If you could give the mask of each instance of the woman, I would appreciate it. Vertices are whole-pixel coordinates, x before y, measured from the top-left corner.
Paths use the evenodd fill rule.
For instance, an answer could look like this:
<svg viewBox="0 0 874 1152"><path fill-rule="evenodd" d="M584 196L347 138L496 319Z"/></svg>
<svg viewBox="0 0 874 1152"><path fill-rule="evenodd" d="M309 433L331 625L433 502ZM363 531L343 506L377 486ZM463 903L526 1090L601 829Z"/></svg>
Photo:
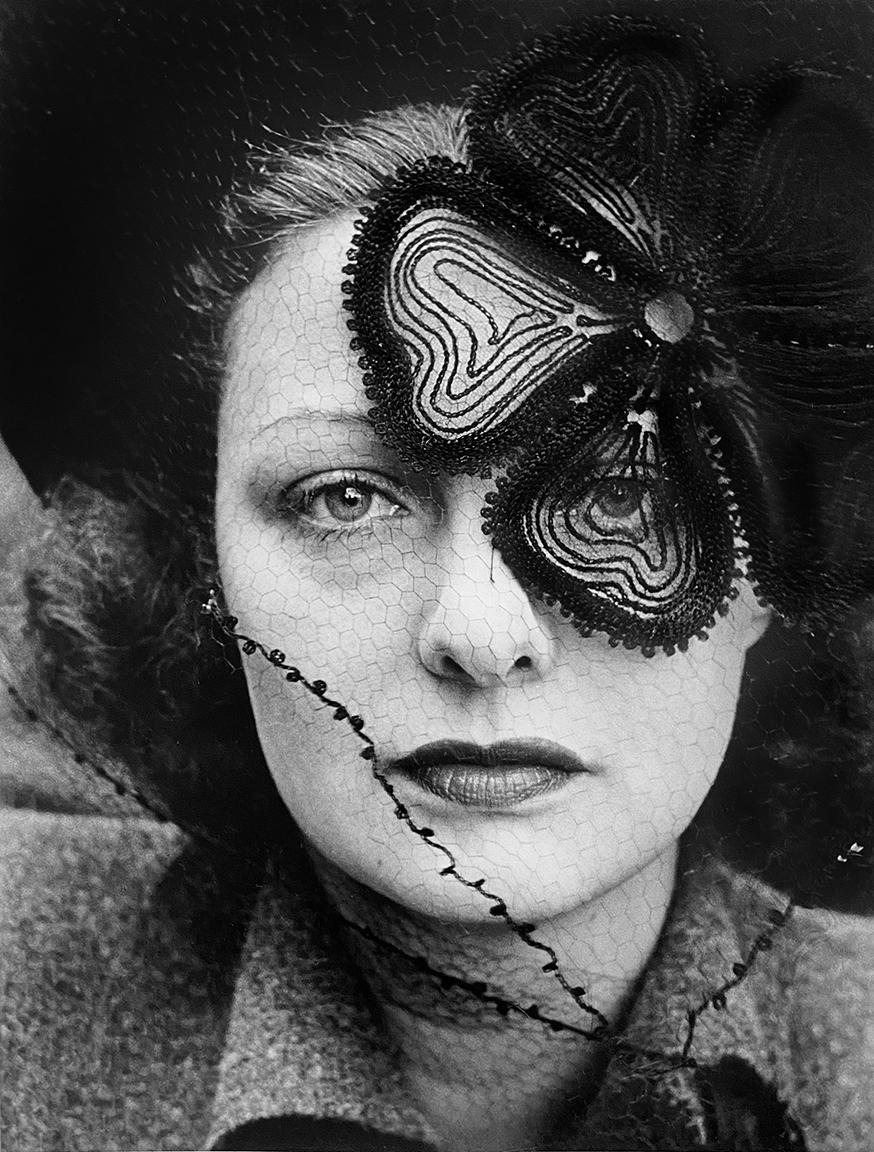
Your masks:
<svg viewBox="0 0 874 1152"><path fill-rule="evenodd" d="M71 714L102 750L87 761L174 825L149 820L11 815L3 842L8 898L4 1124L11 1147L288 1148L860 1148L870 1143L872 941L867 921L806 909L720 858L714 786L732 736L746 656L773 618L800 622L836 654L835 629L870 590L862 517L869 420L871 138L863 119L841 102L841 81L797 66L728 86L693 31L615 18L527 48L480 83L465 108L409 108L334 132L309 149L272 157L231 205L228 254L200 271L198 304L207 324L203 437L217 436L216 500L163 484L112 496L70 488L58 494L53 528L27 579L37 674L60 704L52 723L71 740ZM832 826L804 878L804 904L864 844ZM865 736L846 725L828 755L863 757ZM790 843L800 798L783 804Z"/></svg>

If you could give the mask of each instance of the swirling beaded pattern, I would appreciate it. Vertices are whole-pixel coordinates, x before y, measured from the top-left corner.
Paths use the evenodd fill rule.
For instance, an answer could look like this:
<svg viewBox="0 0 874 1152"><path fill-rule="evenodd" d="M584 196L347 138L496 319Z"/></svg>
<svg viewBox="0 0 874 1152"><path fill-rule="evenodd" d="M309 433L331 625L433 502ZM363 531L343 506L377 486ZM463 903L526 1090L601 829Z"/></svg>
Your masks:
<svg viewBox="0 0 874 1152"><path fill-rule="evenodd" d="M613 643L639 647L650 656L660 644L667 652L685 648L691 636L703 636L738 594L736 582L746 561L735 510L714 444L705 451L706 429L695 427L686 408L641 392L615 423L603 431L569 421L555 432L550 451L528 451L499 477L484 512L484 529L533 593L556 599L581 631L604 630ZM682 483L690 474L698 478L695 486Z"/></svg>
<svg viewBox="0 0 874 1152"><path fill-rule="evenodd" d="M376 429L414 467L495 476L496 488L485 509L485 528L531 592L558 603L583 632L604 631L615 644L670 652L705 633L732 596L737 572L748 571L761 598L787 619L825 627L872 584L874 555L830 556L823 546L823 519L841 486L822 482L826 495L799 499L786 458L809 455L826 472L870 452L874 422L874 218L874 144L869 127L854 110L840 106L839 76L800 66L774 68L741 84L724 81L698 34L631 18L610 17L543 39L482 79L468 101L469 161L465 166L437 156L399 172L359 221L348 270L347 303ZM628 517L604 516L604 498L623 492Z"/></svg>
<svg viewBox="0 0 874 1152"><path fill-rule="evenodd" d="M620 317L607 312L547 268L538 269L531 260L513 259L507 246L462 217L436 208L422 208L403 223L391 261L386 289L386 307L390 321L410 351L413 378L412 417L430 433L452 445L493 431L510 421L532 395L546 388L558 362L580 354L596 337L618 330Z"/></svg>
<svg viewBox="0 0 874 1152"><path fill-rule="evenodd" d="M518 569L536 571L537 557L544 556L555 573L541 573L549 588L554 587L564 606L578 611L582 621L587 608L579 590L602 601L603 620L609 610L636 615L652 634L660 634L671 617L696 601L707 573L704 550L709 525L707 517L696 516L671 476L678 471L667 458L657 432L657 417L652 409L643 409L636 421L585 442L561 469L526 469L518 474L522 483L499 485L499 498L487 515L487 526L494 524L498 545ZM510 537L503 524L520 525L521 530ZM726 538L722 548L732 547Z"/></svg>
<svg viewBox="0 0 874 1152"><path fill-rule="evenodd" d="M641 413L641 423L629 426L617 443L598 444L603 454L590 469L577 459L567 475L551 477L543 493L526 508L524 528L529 547L549 553L553 563L575 579L593 583L600 594L625 603L642 613L660 613L665 602L683 595L694 579L696 558L690 523L682 510L677 514L679 498L666 476L656 431L657 418L651 408ZM587 455L594 446L586 444Z"/></svg>

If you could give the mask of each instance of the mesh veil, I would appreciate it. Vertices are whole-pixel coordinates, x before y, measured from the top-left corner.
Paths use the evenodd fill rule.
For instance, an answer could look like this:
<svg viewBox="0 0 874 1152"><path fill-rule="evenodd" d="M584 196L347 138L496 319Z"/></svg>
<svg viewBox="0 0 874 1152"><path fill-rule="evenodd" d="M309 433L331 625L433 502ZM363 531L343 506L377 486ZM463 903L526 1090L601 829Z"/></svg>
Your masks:
<svg viewBox="0 0 874 1152"><path fill-rule="evenodd" d="M5 97L6 377L29 385L3 399L3 433L46 507L17 543L5 576L3 673L9 696L6 800L25 807L178 823L197 848L256 889L277 873L323 898L415 1078L446 1075L439 1036L472 1037L441 1145L571 1147L582 1137L643 1147L806 1147L804 1118L787 1109L779 1084L727 1050L698 1059L698 1037L774 959L800 910L869 913L872 530L870 449L874 425L872 12L866 4L539 5L414 4L149 5L137 10L65 3L8 15ZM731 875L749 910L735 950L678 978L658 1003L660 1045L629 1028L646 963L699 874ZM690 921L707 924L723 896L696 889ZM660 1113L664 1085L700 1111Z"/></svg>

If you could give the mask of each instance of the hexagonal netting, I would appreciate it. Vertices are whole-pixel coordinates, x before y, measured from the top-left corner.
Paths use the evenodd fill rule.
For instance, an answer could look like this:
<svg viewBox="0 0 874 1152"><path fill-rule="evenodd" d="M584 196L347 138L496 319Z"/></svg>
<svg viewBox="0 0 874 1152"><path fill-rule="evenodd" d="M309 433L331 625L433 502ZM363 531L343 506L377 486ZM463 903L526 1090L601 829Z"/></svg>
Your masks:
<svg viewBox="0 0 874 1152"><path fill-rule="evenodd" d="M9 893L5 1129L10 1148L827 1149L871 1147L874 973L871 764L874 373L874 10L862 3L544 3L328 3L87 4L47 2L7 15L2 226L7 239L4 430L42 504L10 546L4 579L4 668L14 740L41 763L11 777L3 885Z"/></svg>

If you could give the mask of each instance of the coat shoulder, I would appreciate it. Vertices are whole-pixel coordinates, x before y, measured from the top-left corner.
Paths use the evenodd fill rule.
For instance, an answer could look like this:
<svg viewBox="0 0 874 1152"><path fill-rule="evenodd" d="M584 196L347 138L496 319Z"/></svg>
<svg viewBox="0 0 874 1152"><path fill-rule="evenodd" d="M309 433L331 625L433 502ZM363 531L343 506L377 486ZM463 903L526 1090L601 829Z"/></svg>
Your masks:
<svg viewBox="0 0 874 1152"><path fill-rule="evenodd" d="M29 907L33 916L45 904L64 921L74 918L77 912L89 918L111 910L109 904L129 902L135 891L155 880L185 845L185 835L173 825L163 825L150 820L42 812L19 808L0 808L0 885L4 894L4 908L15 913ZM86 903L75 899L80 892L91 897ZM110 875L118 881L109 888L104 887ZM94 888L98 885L101 898L95 905Z"/></svg>
<svg viewBox="0 0 874 1152"><path fill-rule="evenodd" d="M781 1094L810 1145L822 1152L868 1152L874 1125L874 1099L869 1088L874 1079L874 918L819 908L792 908L783 926L772 929L773 946L756 957L754 983L762 1017L773 1042L772 1071ZM786 898L748 878L734 878L736 908L747 919L752 908L758 909L753 921L763 924L762 911L786 910Z"/></svg>
<svg viewBox="0 0 874 1152"><path fill-rule="evenodd" d="M11 1148L30 1149L56 1148L195 1147L202 1141L223 1038L243 922L227 870L197 849L178 828L141 819L61 815L16 809L0 812L0 953L2 957L2 1051L5 1134Z"/></svg>
<svg viewBox="0 0 874 1152"><path fill-rule="evenodd" d="M725 930L720 936L731 945L719 947L719 969L728 980L737 961L747 966L741 989L728 991L726 1010L720 1014L723 1034L744 1026L749 1057L804 1133L808 1146L822 1152L868 1152L874 1130L874 1097L869 1088L874 1079L874 918L823 909L792 906L787 896L753 876L718 859L709 861L696 878L694 920L696 951L711 924L719 921ZM705 1033L713 1013L706 1013L700 1024ZM738 1016L738 1003L748 1005L747 1016Z"/></svg>

